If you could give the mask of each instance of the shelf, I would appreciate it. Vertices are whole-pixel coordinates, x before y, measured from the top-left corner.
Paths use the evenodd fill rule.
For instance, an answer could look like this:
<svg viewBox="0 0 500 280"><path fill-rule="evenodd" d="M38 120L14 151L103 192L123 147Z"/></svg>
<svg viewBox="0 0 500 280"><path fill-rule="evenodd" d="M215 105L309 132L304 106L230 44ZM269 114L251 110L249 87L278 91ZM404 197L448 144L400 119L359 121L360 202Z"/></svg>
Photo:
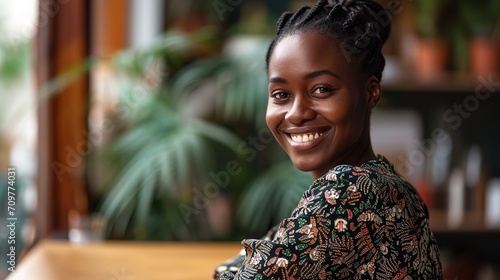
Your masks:
<svg viewBox="0 0 500 280"><path fill-rule="evenodd" d="M499 245L498 244L499 232L465 231L463 232L434 232L434 235L440 248L442 258L446 252L451 253L456 256L465 255L471 257L475 260L497 265L500 266L500 254L498 254Z"/></svg>
<svg viewBox="0 0 500 280"><path fill-rule="evenodd" d="M419 79L415 76L406 74L401 77L402 78L382 80L381 86L383 92L412 92L435 93L437 92L442 93L474 93L481 83L480 75L474 76L470 74L459 74L447 73L449 74L444 74L433 79L425 80ZM500 93L500 73L492 74L491 80L496 93ZM489 75L483 75L484 81L489 81ZM499 85L495 87L495 82Z"/></svg>
<svg viewBox="0 0 500 280"><path fill-rule="evenodd" d="M448 222L448 212L443 210L430 210L430 226L434 233L440 233L491 233L500 234L500 227L489 227L484 224L483 218L484 214L479 212L465 212L462 221L459 225L455 226L450 226Z"/></svg>

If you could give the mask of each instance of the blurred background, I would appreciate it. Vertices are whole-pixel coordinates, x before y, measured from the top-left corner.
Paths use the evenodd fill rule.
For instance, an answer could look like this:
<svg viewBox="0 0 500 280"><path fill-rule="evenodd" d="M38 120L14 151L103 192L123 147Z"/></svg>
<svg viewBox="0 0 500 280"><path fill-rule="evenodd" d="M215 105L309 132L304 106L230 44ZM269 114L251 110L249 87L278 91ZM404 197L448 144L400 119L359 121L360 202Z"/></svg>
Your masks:
<svg viewBox="0 0 500 280"><path fill-rule="evenodd" d="M281 13L316 1L224 0L100 0L24 0L12 1L0 0L0 218L6 222L8 202L8 168L16 168L17 255L21 257L42 239L63 239L78 243L100 240L212 241L239 241L244 238L259 237L289 214L312 181L310 175L296 170L273 139L264 122L267 99L267 81L264 58L274 32L274 24ZM372 136L375 152L384 155L395 164L396 170L415 186L429 206L432 226L442 250L442 261L448 275L460 273L467 279L498 279L500 269L499 246L500 230L500 116L497 111L500 104L500 0L422 0L410 1L380 0L394 20L392 34L384 49L387 61L382 84L383 98L372 117ZM7 227L0 229L1 255L7 254ZM7 264L1 261L0 279L7 275Z"/></svg>

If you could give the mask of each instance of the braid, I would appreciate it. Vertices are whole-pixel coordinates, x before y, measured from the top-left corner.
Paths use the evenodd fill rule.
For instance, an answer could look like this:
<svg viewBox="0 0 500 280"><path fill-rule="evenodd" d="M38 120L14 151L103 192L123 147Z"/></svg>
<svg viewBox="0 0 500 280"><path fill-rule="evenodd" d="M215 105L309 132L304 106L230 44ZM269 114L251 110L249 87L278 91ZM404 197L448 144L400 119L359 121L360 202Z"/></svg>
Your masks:
<svg viewBox="0 0 500 280"><path fill-rule="evenodd" d="M356 0L345 0L344 2L344 6L347 7L353 4L357 4Z"/></svg>
<svg viewBox="0 0 500 280"><path fill-rule="evenodd" d="M279 19L276 24L276 35L279 35L281 32L283 28L288 22L292 16L293 14L290 12L284 12Z"/></svg>
<svg viewBox="0 0 500 280"><path fill-rule="evenodd" d="M385 64L385 59L381 52L383 44L386 40L390 32L390 16L386 10L379 4L373 0L319 0L314 7L311 8L306 6L302 7L295 13L286 12L279 19L276 25L276 36L270 45L266 57L267 67L274 48L281 39L298 31L316 31L332 39L343 52L348 62L354 61L360 65L362 69L370 75L375 75L380 81ZM379 15L385 12L387 17L387 22L379 23L379 17L373 15Z"/></svg>
<svg viewBox="0 0 500 280"><path fill-rule="evenodd" d="M369 62L369 65L374 65L374 72L379 81L381 80L382 76L383 69L385 68L385 59L381 52L383 44L382 38L378 37L377 38L377 46L375 51L372 57Z"/></svg>
<svg viewBox="0 0 500 280"><path fill-rule="evenodd" d="M375 39L377 40L377 45L372 56L368 62L369 65L374 65L380 58L381 57L382 41L379 36Z"/></svg>
<svg viewBox="0 0 500 280"><path fill-rule="evenodd" d="M322 9L327 5L327 0L320 0L311 10L307 16L305 17L303 21L304 23L309 21L311 19Z"/></svg>
<svg viewBox="0 0 500 280"><path fill-rule="evenodd" d="M327 20L332 21L334 20L336 16L338 16L341 11L343 11L342 5L338 4L332 8L327 17Z"/></svg>
<svg viewBox="0 0 500 280"><path fill-rule="evenodd" d="M381 52L382 47L383 45L383 41L379 34L376 32L376 28L373 23L369 22L371 23L367 23L365 31L355 42L354 46L358 49L362 49L367 47L372 41L373 36L375 41L373 51L370 58L369 58L367 63L368 69L370 69L379 80L381 79L381 74L385 65L385 61ZM369 56L369 53L365 54ZM380 63L383 61L384 63Z"/></svg>
<svg viewBox="0 0 500 280"><path fill-rule="evenodd" d="M303 6L292 16L290 20L290 24L294 25L297 21L299 19L304 15L306 11L310 9L310 7L304 6Z"/></svg>
<svg viewBox="0 0 500 280"><path fill-rule="evenodd" d="M342 29L341 33L344 33L348 31L353 25L357 23L357 19L359 18L359 12L355 10L350 12L349 12L347 20L342 24Z"/></svg>
<svg viewBox="0 0 500 280"><path fill-rule="evenodd" d="M365 31L355 42L354 46L361 49L361 48L365 48L368 43L369 45L372 36L374 35L374 27L372 23L368 23L366 27Z"/></svg>

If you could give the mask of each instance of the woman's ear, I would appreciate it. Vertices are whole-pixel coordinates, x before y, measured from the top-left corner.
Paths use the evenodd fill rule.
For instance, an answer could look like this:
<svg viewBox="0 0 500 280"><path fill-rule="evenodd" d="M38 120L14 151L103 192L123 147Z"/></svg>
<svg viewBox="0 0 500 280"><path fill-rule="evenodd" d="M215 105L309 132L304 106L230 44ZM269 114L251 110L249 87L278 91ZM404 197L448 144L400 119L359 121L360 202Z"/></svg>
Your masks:
<svg viewBox="0 0 500 280"><path fill-rule="evenodd" d="M366 90L368 101L367 103L370 109L373 109L378 103L380 99L381 95L380 91L381 91L380 83L378 79L374 76L373 75L368 78L366 86Z"/></svg>

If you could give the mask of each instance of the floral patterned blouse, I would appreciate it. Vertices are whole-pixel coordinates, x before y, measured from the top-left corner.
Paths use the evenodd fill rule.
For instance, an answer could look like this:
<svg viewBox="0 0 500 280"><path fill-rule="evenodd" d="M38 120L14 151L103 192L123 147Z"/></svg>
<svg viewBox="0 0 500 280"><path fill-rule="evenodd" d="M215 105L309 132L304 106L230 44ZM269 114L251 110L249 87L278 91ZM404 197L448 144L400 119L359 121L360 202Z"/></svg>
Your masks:
<svg viewBox="0 0 500 280"><path fill-rule="evenodd" d="M259 240L252 239L242 240L243 249L240 255L217 268L214 277L222 280L273 279L277 280L308 279L442 279L442 271L437 243L429 227L427 208L415 189L395 172L392 165L381 156L358 167L343 165L337 166L315 181L303 195L299 203L290 216L268 233L267 237Z"/></svg>

